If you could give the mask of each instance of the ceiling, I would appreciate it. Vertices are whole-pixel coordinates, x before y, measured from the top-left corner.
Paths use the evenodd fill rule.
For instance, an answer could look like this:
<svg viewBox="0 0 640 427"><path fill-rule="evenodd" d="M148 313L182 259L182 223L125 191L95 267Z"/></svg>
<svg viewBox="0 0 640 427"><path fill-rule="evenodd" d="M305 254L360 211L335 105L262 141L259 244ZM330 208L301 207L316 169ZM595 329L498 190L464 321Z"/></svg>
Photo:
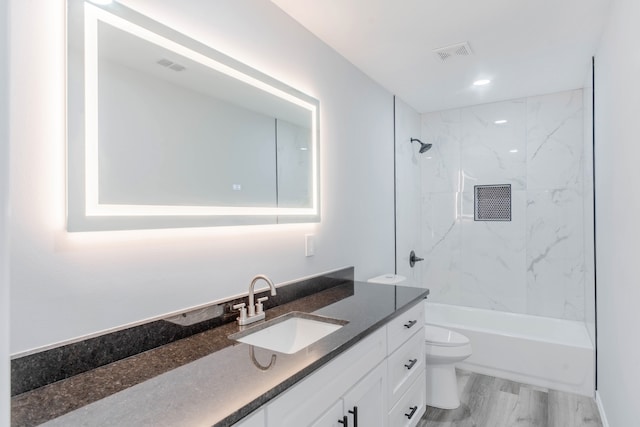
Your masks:
<svg viewBox="0 0 640 427"><path fill-rule="evenodd" d="M612 0L270 0L373 79L421 113L584 87L591 58L595 51ZM452 56L443 62L432 50L467 41L473 53L468 56ZM472 86L476 79L491 79L491 84L482 87Z"/></svg>

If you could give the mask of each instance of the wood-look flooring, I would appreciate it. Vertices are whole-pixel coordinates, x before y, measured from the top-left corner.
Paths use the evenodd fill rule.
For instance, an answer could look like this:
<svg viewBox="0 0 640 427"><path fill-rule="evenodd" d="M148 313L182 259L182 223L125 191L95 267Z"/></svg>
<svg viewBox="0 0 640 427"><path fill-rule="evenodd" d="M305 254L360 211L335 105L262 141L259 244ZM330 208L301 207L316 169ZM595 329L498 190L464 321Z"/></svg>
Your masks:
<svg viewBox="0 0 640 427"><path fill-rule="evenodd" d="M465 371L458 370L457 375L461 404L456 410L446 410L429 407L416 427L603 427L594 399L574 394L556 391Z"/></svg>

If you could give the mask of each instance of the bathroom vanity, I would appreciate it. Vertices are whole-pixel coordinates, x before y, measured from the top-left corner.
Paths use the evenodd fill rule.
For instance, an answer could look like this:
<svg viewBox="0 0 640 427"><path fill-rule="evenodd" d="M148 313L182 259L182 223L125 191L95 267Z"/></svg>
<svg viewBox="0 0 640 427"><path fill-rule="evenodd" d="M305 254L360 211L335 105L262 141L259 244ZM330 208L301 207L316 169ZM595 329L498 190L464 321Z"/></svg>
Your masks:
<svg viewBox="0 0 640 427"><path fill-rule="evenodd" d="M128 372L132 375L138 375L164 361L153 358L153 353L178 358L202 345L203 341L219 341L221 346L209 354L82 406L64 414L41 414L49 410L47 401L73 399L72 394L64 395L71 387L64 387L65 380L14 397L13 410L21 406L23 423L14 417L18 425L31 425L66 426L74 425L131 426L147 425L162 426L298 426L414 426L423 413L425 396L423 320L426 289L356 282L348 280L330 288L266 310L267 322L293 311L342 320L343 325L339 329L299 351L288 354L238 342L228 337L240 331L235 321L145 353ZM115 383L128 380L103 372L117 368L116 363L83 374L88 388L83 394L99 393L98 387L110 388L113 384L101 383L99 376ZM24 405L30 405L33 417L25 416ZM31 424L28 418L41 420Z"/></svg>
<svg viewBox="0 0 640 427"><path fill-rule="evenodd" d="M266 423L256 425L285 427L350 425L403 427L416 425L425 410L425 399L426 383L424 365L424 333L423 328L424 304L418 303L369 335L358 344L311 375L266 406Z"/></svg>

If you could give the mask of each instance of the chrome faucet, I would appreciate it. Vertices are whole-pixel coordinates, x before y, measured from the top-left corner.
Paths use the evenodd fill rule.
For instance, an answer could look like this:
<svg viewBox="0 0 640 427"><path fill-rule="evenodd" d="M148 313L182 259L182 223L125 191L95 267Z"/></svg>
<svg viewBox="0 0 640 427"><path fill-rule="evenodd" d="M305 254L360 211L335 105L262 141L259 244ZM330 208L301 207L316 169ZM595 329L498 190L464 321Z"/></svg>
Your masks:
<svg viewBox="0 0 640 427"><path fill-rule="evenodd" d="M254 304L254 290L256 282L263 279L269 285L272 297L276 295L276 289L272 281L266 275L256 275L252 280L249 289L249 300L248 313L244 303L237 304L233 306L234 309L238 309L240 311L240 315L237 319L238 324L241 326L253 323L260 320L264 319L265 315L262 303L268 299L268 297L262 297L257 299L257 303Z"/></svg>

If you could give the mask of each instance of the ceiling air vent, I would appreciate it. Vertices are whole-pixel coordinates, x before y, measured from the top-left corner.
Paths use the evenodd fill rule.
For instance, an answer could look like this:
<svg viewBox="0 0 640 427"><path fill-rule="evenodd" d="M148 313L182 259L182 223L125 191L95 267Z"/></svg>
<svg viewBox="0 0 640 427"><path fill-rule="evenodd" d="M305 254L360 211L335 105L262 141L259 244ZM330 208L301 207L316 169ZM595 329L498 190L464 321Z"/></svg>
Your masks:
<svg viewBox="0 0 640 427"><path fill-rule="evenodd" d="M173 64L169 65L168 69L169 68L175 71L181 71L185 70L185 67L179 64L175 63Z"/></svg>
<svg viewBox="0 0 640 427"><path fill-rule="evenodd" d="M178 72L186 69L185 67L179 64L164 58L161 59L155 62L164 67L168 67L168 68Z"/></svg>
<svg viewBox="0 0 640 427"><path fill-rule="evenodd" d="M459 56L468 56L473 53L467 41L462 43L460 43L436 49L432 50L442 61L446 61L448 59L452 57Z"/></svg>

